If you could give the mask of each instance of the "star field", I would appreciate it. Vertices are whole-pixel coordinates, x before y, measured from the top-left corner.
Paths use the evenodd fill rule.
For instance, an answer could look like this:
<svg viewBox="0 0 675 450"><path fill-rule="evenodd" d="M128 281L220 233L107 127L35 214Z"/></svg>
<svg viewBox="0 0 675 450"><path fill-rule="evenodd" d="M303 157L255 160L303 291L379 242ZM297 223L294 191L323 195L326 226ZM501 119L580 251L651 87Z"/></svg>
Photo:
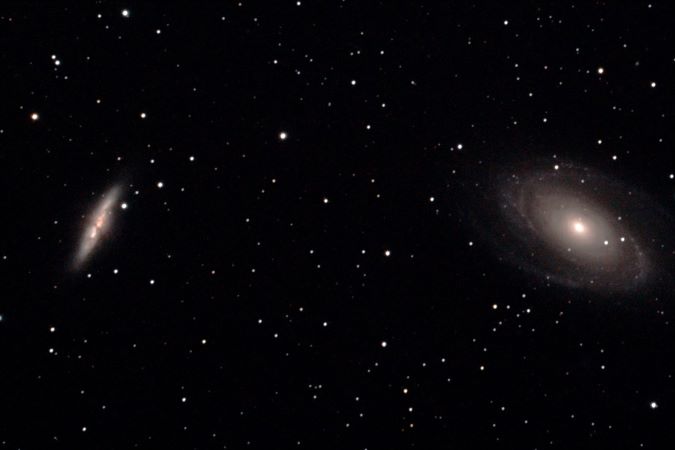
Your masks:
<svg viewBox="0 0 675 450"><path fill-rule="evenodd" d="M675 412L673 318L675 314L673 216L674 187L675 10L669 2L382 2L285 0L272 2L82 2L64 5L41 2L10 2L1 9L0 157L4 218L0 235L0 448L10 449L531 449L668 449Z"/></svg>

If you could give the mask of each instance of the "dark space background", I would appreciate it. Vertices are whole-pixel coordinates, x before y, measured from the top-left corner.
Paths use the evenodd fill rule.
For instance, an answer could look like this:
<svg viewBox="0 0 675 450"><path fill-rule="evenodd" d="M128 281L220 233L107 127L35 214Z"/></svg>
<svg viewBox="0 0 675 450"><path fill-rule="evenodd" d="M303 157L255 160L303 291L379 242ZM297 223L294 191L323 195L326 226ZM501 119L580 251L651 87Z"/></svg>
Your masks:
<svg viewBox="0 0 675 450"><path fill-rule="evenodd" d="M442 449L659 449L671 440L674 415L673 289L664 278L650 289L617 296L557 286L505 263L479 232L491 223L476 224L487 174L511 162L562 160L597 170L645 192L672 213L675 76L675 7L669 2L406 2L286 0L282 1L138 2L4 2L0 8L0 158L3 218L0 239L0 448L19 449L210 449ZM68 271L88 216L112 186L121 186L126 209L117 208L111 233L79 271ZM661 245L655 265L672 275L673 248Z"/></svg>

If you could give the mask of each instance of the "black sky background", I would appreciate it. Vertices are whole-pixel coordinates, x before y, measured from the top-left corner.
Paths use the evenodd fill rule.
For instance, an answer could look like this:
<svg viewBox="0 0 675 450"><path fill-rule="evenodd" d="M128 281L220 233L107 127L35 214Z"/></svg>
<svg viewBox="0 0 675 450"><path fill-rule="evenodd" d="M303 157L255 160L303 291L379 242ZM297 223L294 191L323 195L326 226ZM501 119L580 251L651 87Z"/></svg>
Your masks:
<svg viewBox="0 0 675 450"><path fill-rule="evenodd" d="M0 7L0 131L3 231L0 235L0 354L0 445L6 448L311 448L370 449L419 448L665 448L673 419L672 238L659 228L643 230L658 251L654 262L664 273L654 287L619 296L561 287L505 263L480 233L492 224L480 223L492 174L515 163L567 161L593 168L647 193L671 215L673 203L674 10L668 2L582 2L303 2L136 3L86 2L69 4L9 2ZM102 193L120 184L129 209L116 211L111 234L80 271L68 270L86 221Z"/></svg>

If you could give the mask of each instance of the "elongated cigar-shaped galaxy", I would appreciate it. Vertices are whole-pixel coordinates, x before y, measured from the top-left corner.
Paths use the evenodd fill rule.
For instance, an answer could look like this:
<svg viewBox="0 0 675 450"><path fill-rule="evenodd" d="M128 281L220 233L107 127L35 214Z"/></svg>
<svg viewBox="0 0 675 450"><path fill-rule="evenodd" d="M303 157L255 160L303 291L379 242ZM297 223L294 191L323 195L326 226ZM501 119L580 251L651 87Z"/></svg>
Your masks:
<svg viewBox="0 0 675 450"><path fill-rule="evenodd" d="M118 186L114 186L104 193L96 206L91 213L87 216L74 260L73 267L76 269L81 268L95 250L98 248L109 233L113 225L114 218L114 214L117 208L117 203L121 193L121 188Z"/></svg>

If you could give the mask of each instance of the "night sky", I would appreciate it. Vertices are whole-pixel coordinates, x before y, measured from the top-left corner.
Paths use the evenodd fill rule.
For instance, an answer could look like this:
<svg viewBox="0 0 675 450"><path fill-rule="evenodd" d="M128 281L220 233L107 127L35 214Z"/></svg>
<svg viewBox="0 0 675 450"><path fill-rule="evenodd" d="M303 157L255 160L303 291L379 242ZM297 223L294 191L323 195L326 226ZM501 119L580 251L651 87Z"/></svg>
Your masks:
<svg viewBox="0 0 675 450"><path fill-rule="evenodd" d="M50 2L5 2L0 8L0 149L2 225L0 245L0 448L17 449L528 449L669 449L675 417L674 271L675 7L669 1L603 2L452 2L271 0L206 2L74 2L67 7ZM594 225L612 239L582 243ZM560 222L571 214L586 214L590 224Z"/></svg>

